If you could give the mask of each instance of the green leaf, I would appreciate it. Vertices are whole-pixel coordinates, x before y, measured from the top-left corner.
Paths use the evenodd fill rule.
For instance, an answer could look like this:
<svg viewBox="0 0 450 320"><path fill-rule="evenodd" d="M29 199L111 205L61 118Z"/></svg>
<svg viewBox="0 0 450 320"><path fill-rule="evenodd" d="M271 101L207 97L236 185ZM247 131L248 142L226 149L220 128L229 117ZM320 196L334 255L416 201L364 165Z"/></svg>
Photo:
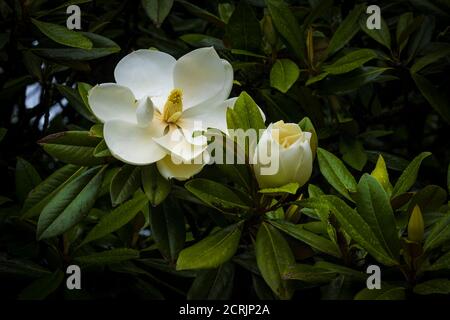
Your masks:
<svg viewBox="0 0 450 320"><path fill-rule="evenodd" d="M368 67L362 67L351 72L341 75L335 75L333 78L329 77L322 87L323 91L330 94L343 94L351 92L367 84L375 82L396 79L392 76L387 76L381 75L392 68L374 67L366 66Z"/></svg>
<svg viewBox="0 0 450 320"><path fill-rule="evenodd" d="M448 279L443 278L441 279L434 279L427 281L424 282L417 285L413 288L414 293L422 295L435 294L446 294L446 295L450 294L450 280Z"/></svg>
<svg viewBox="0 0 450 320"><path fill-rule="evenodd" d="M207 35L201 34L194 34L190 33L192 34L184 34L179 37L181 40L185 42L194 47L200 48L203 47L209 47L213 46L216 50L221 49L225 49L225 46L222 40L218 38Z"/></svg>
<svg viewBox="0 0 450 320"><path fill-rule="evenodd" d="M440 207L447 202L447 192L442 188L438 186L434 185L428 185L416 193L414 195L411 199L408 206L408 212L412 212L413 208L418 205L423 213L434 212L438 212Z"/></svg>
<svg viewBox="0 0 450 320"><path fill-rule="evenodd" d="M450 251L449 251L436 260L432 265L426 268L427 271L449 270L450 270Z"/></svg>
<svg viewBox="0 0 450 320"><path fill-rule="evenodd" d="M354 137L341 136L339 145L339 149L342 154L342 159L353 168L359 171L361 171L364 167L367 162L368 158L363 145L361 141Z"/></svg>
<svg viewBox="0 0 450 320"><path fill-rule="evenodd" d="M141 167L137 166L128 165L124 165L113 177L110 186L110 191L111 199L113 206L115 206L130 198L136 190L140 187L141 181Z"/></svg>
<svg viewBox="0 0 450 320"><path fill-rule="evenodd" d="M245 130L252 129L258 130L261 129L265 129L264 121L261 114L260 110L258 106L252 98L244 90L239 96L235 103L233 109L228 108L227 113L227 121L229 129L241 129Z"/></svg>
<svg viewBox="0 0 450 320"><path fill-rule="evenodd" d="M31 53L32 52L42 57L54 60L75 61L80 61L91 60L103 57L120 51L120 47L113 41L105 37L101 36L97 34L86 32L77 32L88 38L93 44L93 48L88 50L77 48L41 48L31 49Z"/></svg>
<svg viewBox="0 0 450 320"><path fill-rule="evenodd" d="M330 56L332 55L347 44L359 30L359 19L362 13L365 9L365 6L360 4L355 6L354 8L342 22L336 31L333 35L330 41L326 52L326 56Z"/></svg>
<svg viewBox="0 0 450 320"><path fill-rule="evenodd" d="M346 73L360 67L369 61L377 57L375 51L368 49L360 49L351 52L335 61L333 64L324 66L323 69L326 72L330 74L339 74Z"/></svg>
<svg viewBox="0 0 450 320"><path fill-rule="evenodd" d="M383 156L379 154L376 164L376 166L372 172L371 171L371 176L375 178L382 186L384 190L385 190L389 197L391 196L393 187L392 186L389 179L389 176Z"/></svg>
<svg viewBox="0 0 450 320"><path fill-rule="evenodd" d="M37 278L45 276L50 274L49 270L31 261L24 259L15 258L11 258L1 253L0 258L0 275L7 275L17 277L17 276L27 278Z"/></svg>
<svg viewBox="0 0 450 320"><path fill-rule="evenodd" d="M77 82L77 89L78 93L82 100L85 105L92 114L88 101L88 96L89 92L92 88L92 85L82 82Z"/></svg>
<svg viewBox="0 0 450 320"><path fill-rule="evenodd" d="M65 27L50 23L39 21L35 19L31 18L31 22L44 34L51 39L57 43L71 47L85 49L90 49L94 46L90 39L75 31L70 30Z"/></svg>
<svg viewBox="0 0 450 320"><path fill-rule="evenodd" d="M368 174L364 174L361 179L358 185L357 202L357 208L358 212L371 228L386 251L393 259L398 260L400 252L400 245L395 217L387 194L379 182L374 178Z"/></svg>
<svg viewBox="0 0 450 320"><path fill-rule="evenodd" d="M445 243L450 240L450 214L447 214L438 221L434 225L427 237L424 246L424 251L428 252L436 248L437 248Z"/></svg>
<svg viewBox="0 0 450 320"><path fill-rule="evenodd" d="M247 190L251 190L251 179L249 171L247 166L243 164L216 164L218 163L214 164L217 166L220 171L230 179L236 183L246 188Z"/></svg>
<svg viewBox="0 0 450 320"><path fill-rule="evenodd" d="M143 188L148 198L153 206L157 206L167 197L170 192L171 188L171 184L168 180L161 176L155 165L148 166L142 167L141 172L141 179Z"/></svg>
<svg viewBox="0 0 450 320"><path fill-rule="evenodd" d="M70 106L71 106L81 115L86 119L92 122L97 122L97 119L83 99L80 95L76 90L63 85L56 85L56 87L61 94L68 100ZM79 87L80 89L80 84Z"/></svg>
<svg viewBox="0 0 450 320"><path fill-rule="evenodd" d="M22 210L22 218L29 218L39 214L52 197L56 194L70 182L82 173L85 169L74 165L66 165L56 171L37 186L29 193L24 203Z"/></svg>
<svg viewBox="0 0 450 320"><path fill-rule="evenodd" d="M96 157L111 157L112 155L104 139L99 142L99 143L95 148L93 152L93 155Z"/></svg>
<svg viewBox="0 0 450 320"><path fill-rule="evenodd" d="M375 289L371 290L367 288L365 288L359 292L357 294L354 299L357 300L405 300L405 288L401 287L388 286L383 284L381 289Z"/></svg>
<svg viewBox="0 0 450 320"><path fill-rule="evenodd" d="M187 295L187 300L226 300L231 297L234 281L235 268L233 263L224 263L216 269L204 270L199 271L198 275L192 284Z"/></svg>
<svg viewBox="0 0 450 320"><path fill-rule="evenodd" d="M299 184L294 182L293 183L289 183L283 186L275 188L267 188L259 190L258 192L264 194L296 194L296 193L299 188Z"/></svg>
<svg viewBox="0 0 450 320"><path fill-rule="evenodd" d="M353 278L360 281L365 281L367 278L367 274L347 267L332 263L325 261L317 261L314 266L317 268L328 270L347 277Z"/></svg>
<svg viewBox="0 0 450 320"><path fill-rule="evenodd" d="M330 270L318 268L318 267L305 264L296 264L295 266L289 267L285 273L283 274L283 278L286 279L298 280L309 283L325 283L329 282L337 276L337 274Z"/></svg>
<svg viewBox="0 0 450 320"><path fill-rule="evenodd" d="M94 226L80 245L80 247L90 242L101 238L105 236L118 230L132 220L146 205L148 201L146 197L143 193L138 193L137 196L126 202L116 208L111 212L103 216L97 225Z"/></svg>
<svg viewBox="0 0 450 320"><path fill-rule="evenodd" d="M410 34L412 32L407 30L410 29L410 25L414 18L413 13L409 12L406 12L400 16L398 21L396 31L396 35L397 45L399 49L399 52L401 52L407 42L408 38L404 35L406 34Z"/></svg>
<svg viewBox="0 0 450 320"><path fill-rule="evenodd" d="M272 67L270 74L270 81L271 87L275 88L282 92L282 93L286 93L298 79L300 74L300 71L297 65L292 61L288 59L277 59Z"/></svg>
<svg viewBox="0 0 450 320"><path fill-rule="evenodd" d="M21 203L22 202L25 201L30 191L42 182L41 178L39 174L33 166L27 161L22 158L18 157L16 165L15 176L15 180L16 194Z"/></svg>
<svg viewBox="0 0 450 320"><path fill-rule="evenodd" d="M282 220L277 221L273 220L269 222L277 228L281 230L291 236L309 245L313 248L321 252L323 252L335 257L340 258L341 254L339 248L332 241L305 229L301 223L296 225Z"/></svg>
<svg viewBox="0 0 450 320"><path fill-rule="evenodd" d="M262 38L260 24L251 6L245 1L240 1L230 18L226 28L227 37L231 43L232 48L246 50L251 52L254 51L258 51L261 46Z"/></svg>
<svg viewBox="0 0 450 320"><path fill-rule="evenodd" d="M153 237L159 249L164 257L170 261L175 262L179 253L184 246L186 235L184 215L181 209L176 204L172 198L171 200L164 202L162 208L152 209L150 216L150 223Z"/></svg>
<svg viewBox="0 0 450 320"><path fill-rule="evenodd" d="M416 31L420 27L424 21L424 17L420 16L415 18L413 18L412 14L406 13L400 17L398 24L402 26L400 26L401 32L397 28L397 44L399 53L401 53L408 42L410 35Z"/></svg>
<svg viewBox="0 0 450 320"><path fill-rule="evenodd" d="M367 16L363 15L362 15L360 20L359 23L362 30L369 36L376 41L384 46L389 49L391 49L391 37L388 26L384 19L380 16L381 22L381 28L379 29L368 29L366 24L367 20Z"/></svg>
<svg viewBox="0 0 450 320"><path fill-rule="evenodd" d="M349 200L353 200L350 196L349 192L356 192L357 185L354 178L342 162L335 156L331 153L322 148L318 148L318 157L320 170L322 174L329 183L340 193Z"/></svg>
<svg viewBox="0 0 450 320"><path fill-rule="evenodd" d="M279 33L285 40L292 49L295 54L300 60L305 61L305 52L304 54L305 46L304 35L302 30L291 10L286 3L282 0L267 0L266 2L268 10L271 16L276 29Z"/></svg>
<svg viewBox="0 0 450 320"><path fill-rule="evenodd" d="M142 0L142 4L148 16L158 27L161 25L168 15L173 5L174 0Z"/></svg>
<svg viewBox="0 0 450 320"><path fill-rule="evenodd" d="M130 260L139 258L139 251L137 250L126 248L116 248L118 249L113 249L97 253L87 255L83 256L74 257L74 261L79 264L83 267L95 265L106 265L115 264Z"/></svg>
<svg viewBox="0 0 450 320"><path fill-rule="evenodd" d="M195 244L181 251L178 258L176 268L177 270L198 269L203 269L216 268L232 258L238 247L242 230L242 223L238 223L219 230L218 230Z"/></svg>
<svg viewBox="0 0 450 320"><path fill-rule="evenodd" d="M393 189L392 198L394 198L399 195L407 191L412 187L416 180L418 175L419 169L421 164L424 159L432 154L429 152L423 152L413 159L403 172L397 181Z"/></svg>
<svg viewBox="0 0 450 320"><path fill-rule="evenodd" d="M313 155L313 159L315 158L318 146L318 136L316 132L315 128L312 122L309 117L304 117L299 123L300 128L304 131L309 132L311 133L311 137L310 144Z"/></svg>
<svg viewBox="0 0 450 320"><path fill-rule="evenodd" d="M59 235L65 232L75 225L87 214L94 204L101 185L105 167L95 167L88 170L69 183L54 196L44 208L39 218L37 226L37 236L39 240L45 239Z"/></svg>
<svg viewBox="0 0 450 320"><path fill-rule="evenodd" d="M42 300L55 291L61 284L64 279L64 274L61 270L57 270L53 273L38 279L33 282L23 290L21 292L18 297L19 300Z"/></svg>
<svg viewBox="0 0 450 320"><path fill-rule="evenodd" d="M200 199L204 203L221 211L226 212L231 210L242 209L248 209L248 207L239 197L236 193L224 185L211 180L203 179L193 179L185 184L185 188L190 192Z"/></svg>
<svg viewBox="0 0 450 320"><path fill-rule="evenodd" d="M323 72L315 76L309 78L305 84L307 86L311 85L312 84L320 81L327 77L329 74L327 72Z"/></svg>
<svg viewBox="0 0 450 320"><path fill-rule="evenodd" d="M299 204L305 207L310 207L316 209L328 208L336 217L339 222L341 227L352 239L358 243L372 255L379 262L388 266L398 265L396 260L390 257L367 222L353 209L342 200L336 196L326 195L321 197L305 199L299 202Z"/></svg>
<svg viewBox="0 0 450 320"><path fill-rule="evenodd" d="M187 1L181 0L177 0L177 4L178 3L184 6L186 10L192 14L201 18L216 25L221 28L225 27L225 24L220 18L213 14L191 3Z"/></svg>
<svg viewBox="0 0 450 320"><path fill-rule="evenodd" d="M52 134L40 140L39 143L43 146L44 150L52 156L63 162L83 166L92 166L101 164L105 162L104 158L98 158L93 155L94 150L101 140L99 138L91 136L88 131L68 131L64 132Z"/></svg>
<svg viewBox="0 0 450 320"><path fill-rule="evenodd" d="M450 106L448 101L444 93L438 90L429 80L422 76L416 73L412 73L412 77L420 91L425 98L429 103L434 110L448 123L450 123Z"/></svg>
<svg viewBox="0 0 450 320"><path fill-rule="evenodd" d="M289 268L295 264L295 259L291 250L288 244L281 234L274 227L267 223L263 222L259 228L256 238L255 249L257 264L263 278L275 294L282 299L290 299L293 294L293 289L291 284L288 280L284 280L282 276Z"/></svg>

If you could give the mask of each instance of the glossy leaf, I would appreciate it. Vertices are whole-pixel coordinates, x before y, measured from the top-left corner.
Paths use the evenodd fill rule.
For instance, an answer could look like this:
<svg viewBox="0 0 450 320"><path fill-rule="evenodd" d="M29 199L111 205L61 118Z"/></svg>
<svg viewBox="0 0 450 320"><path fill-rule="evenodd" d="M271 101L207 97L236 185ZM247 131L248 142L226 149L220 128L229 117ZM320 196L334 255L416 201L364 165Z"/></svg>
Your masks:
<svg viewBox="0 0 450 320"><path fill-rule="evenodd" d="M394 186L392 194L392 198L393 198L409 190L415 182L417 178L419 170L421 164L424 159L432 154L429 152L423 152L411 161L411 162L403 172L399 178Z"/></svg>
<svg viewBox="0 0 450 320"><path fill-rule="evenodd" d="M265 281L276 295L281 299L291 299L293 292L292 284L288 280L284 280L282 276L289 268L295 264L295 260L291 250L288 244L281 234L274 227L267 223L262 223L257 233L255 247L256 256L258 267Z"/></svg>
<svg viewBox="0 0 450 320"><path fill-rule="evenodd" d="M44 208L39 218L37 228L37 235L38 239L44 239L56 236L63 233L79 222L89 211L94 204L103 178L104 168L95 167L88 170L81 175L70 182L56 194Z"/></svg>
<svg viewBox="0 0 450 320"><path fill-rule="evenodd" d="M114 176L111 181L110 187L110 191L111 199L113 206L115 206L121 203L130 198L135 191L140 187L141 181L141 167L137 166L128 165L124 165Z"/></svg>
<svg viewBox="0 0 450 320"><path fill-rule="evenodd" d="M298 79L300 74L300 71L297 65L292 61L288 59L277 59L272 67L270 74L270 83L272 87L278 89L281 93L286 93Z"/></svg>
<svg viewBox="0 0 450 320"><path fill-rule="evenodd" d="M237 250L242 230L242 224L238 223L216 231L195 244L181 251L177 261L177 270L200 269L216 268L227 261L230 260Z"/></svg>
<svg viewBox="0 0 450 320"><path fill-rule="evenodd" d="M95 157L93 153L95 148L101 140L99 138L91 136L88 131L67 131L59 133L52 134L40 140L39 143L43 146L44 150L52 156L63 162L83 166L91 166L101 164L106 161L102 158Z"/></svg>
<svg viewBox="0 0 450 320"><path fill-rule="evenodd" d="M107 235L116 231L125 225L133 219L145 206L148 202L146 196L142 193L138 193L135 197L119 206L109 213L103 216L97 225L92 228L83 241L80 246L101 238Z"/></svg>
<svg viewBox="0 0 450 320"><path fill-rule="evenodd" d="M160 26L168 15L173 5L174 0L142 0L142 4L147 14L152 21L158 26Z"/></svg>
<svg viewBox="0 0 450 320"><path fill-rule="evenodd" d="M29 162L24 159L19 157L16 164L15 177L16 197L22 202L26 199L30 191L34 188L41 183L41 178L39 174L33 166Z"/></svg>
<svg viewBox="0 0 450 320"><path fill-rule="evenodd" d="M318 148L318 157L320 170L322 174L329 183L340 193L348 199L352 200L350 196L349 192L356 192L357 185L354 178L342 162L335 156L331 153L322 148Z"/></svg>
<svg viewBox="0 0 450 320"><path fill-rule="evenodd" d="M358 212L361 216L371 228L386 251L393 259L397 260L400 252L400 244L394 214L387 194L384 190L381 185L376 179L366 173L362 177L358 185L357 204L357 208Z"/></svg>
<svg viewBox="0 0 450 320"><path fill-rule="evenodd" d="M166 259L175 262L179 253L184 246L186 235L185 222L183 213L172 199L162 204L162 208L155 209L157 208L152 209L150 215L150 223L153 236L158 248Z"/></svg>
<svg viewBox="0 0 450 320"><path fill-rule="evenodd" d="M142 167L141 172L141 180L144 191L153 206L159 205L168 195L171 189L171 185L169 181L162 176L154 165Z"/></svg>
<svg viewBox="0 0 450 320"><path fill-rule="evenodd" d="M75 31L70 30L65 27L54 24L36 20L32 18L31 21L41 32L54 41L61 44L72 47L84 49L92 49L93 45L90 39Z"/></svg>

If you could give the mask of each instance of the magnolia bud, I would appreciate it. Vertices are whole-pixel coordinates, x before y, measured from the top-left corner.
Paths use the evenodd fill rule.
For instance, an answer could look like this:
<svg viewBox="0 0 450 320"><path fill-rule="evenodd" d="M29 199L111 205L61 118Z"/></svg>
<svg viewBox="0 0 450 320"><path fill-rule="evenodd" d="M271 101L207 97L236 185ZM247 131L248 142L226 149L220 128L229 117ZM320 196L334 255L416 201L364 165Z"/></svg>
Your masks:
<svg viewBox="0 0 450 320"><path fill-rule="evenodd" d="M408 240L419 243L423 241L424 235L424 223L421 211L419 206L417 205L416 205L413 210L410 217L408 225Z"/></svg>
<svg viewBox="0 0 450 320"><path fill-rule="evenodd" d="M256 148L253 158L255 175L261 188L276 187L282 186L294 182L298 183L300 187L305 184L311 176L312 170L313 157L310 144L311 136L311 132L303 132L297 124L293 123L284 123L282 120L270 125L263 133Z"/></svg>

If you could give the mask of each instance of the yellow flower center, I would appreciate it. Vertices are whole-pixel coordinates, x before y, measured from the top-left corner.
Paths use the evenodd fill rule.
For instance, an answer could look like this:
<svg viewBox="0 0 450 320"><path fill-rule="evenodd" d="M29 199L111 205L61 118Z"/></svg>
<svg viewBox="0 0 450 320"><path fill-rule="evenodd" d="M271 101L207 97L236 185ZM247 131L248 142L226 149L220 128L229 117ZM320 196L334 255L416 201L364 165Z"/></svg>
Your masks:
<svg viewBox="0 0 450 320"><path fill-rule="evenodd" d="M276 122L273 126L274 129L278 130L278 135L276 135L277 142L284 148L288 148L289 147L302 137L303 134L299 126L295 124L288 124L281 120L281 121Z"/></svg>
<svg viewBox="0 0 450 320"><path fill-rule="evenodd" d="M179 89L174 89L170 93L166 102L163 109L162 118L165 122L170 123L176 123L179 118L181 117L182 113L182 91Z"/></svg>

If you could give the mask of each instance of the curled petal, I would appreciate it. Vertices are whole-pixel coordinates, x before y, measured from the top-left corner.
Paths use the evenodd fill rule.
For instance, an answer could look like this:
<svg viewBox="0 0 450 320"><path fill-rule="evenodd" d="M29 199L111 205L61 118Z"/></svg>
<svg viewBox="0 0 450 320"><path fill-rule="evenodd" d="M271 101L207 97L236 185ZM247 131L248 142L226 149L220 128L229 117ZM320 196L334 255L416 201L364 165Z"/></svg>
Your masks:
<svg viewBox="0 0 450 320"><path fill-rule="evenodd" d="M163 136L158 138L154 138L154 141L164 148L168 154L171 154L181 159L185 162L188 162L198 157L207 147L206 143L203 145L190 143L181 130L177 128L172 127L167 134Z"/></svg>
<svg viewBox="0 0 450 320"><path fill-rule="evenodd" d="M89 93L88 100L90 107L97 118L104 122L112 120L118 120L118 119L132 123L136 123L136 105L135 98L131 90L126 87L111 83L105 83L96 86L91 89Z"/></svg>
<svg viewBox="0 0 450 320"><path fill-rule="evenodd" d="M138 102L136 113L137 122L140 127L146 127L151 124L153 118L154 108L152 100L148 97L145 97Z"/></svg>
<svg viewBox="0 0 450 320"><path fill-rule="evenodd" d="M157 162L157 167L161 175L167 179L171 179L173 178L181 181L185 181L201 171L207 161L195 161L191 164L192 163L174 163L171 156L167 156ZM199 162L198 165L194 162ZM199 157L203 157L200 154Z"/></svg>
<svg viewBox="0 0 450 320"><path fill-rule="evenodd" d="M153 163L161 159L167 154L165 150L156 143L154 142L153 138L159 135L160 133L157 127L151 125L147 127L140 127L134 124L119 120L113 120L105 123L104 130L104 138L107 145L114 157L126 163L137 165L144 165Z"/></svg>
<svg viewBox="0 0 450 320"><path fill-rule="evenodd" d="M183 109L187 109L194 106L207 102L207 107L224 100L229 96L233 81L233 71L231 65L225 60L221 59L213 48L200 48L189 53L180 58L176 63L173 76L175 88L179 88L183 90Z"/></svg>
<svg viewBox="0 0 450 320"><path fill-rule="evenodd" d="M183 112L183 116L181 120L180 125L183 129L190 130L192 128L200 128L203 130L207 130L208 128L212 128L217 129L227 134L227 125L226 114L228 108L233 108L237 98L231 98L215 105L210 108L204 108L201 106L197 106L189 109Z"/></svg>
<svg viewBox="0 0 450 320"><path fill-rule="evenodd" d="M137 100L147 96L158 96L170 91L173 87L173 71L176 61L172 56L162 52L154 50L141 49L133 52L124 57L117 65L115 69L114 74L117 83L131 89Z"/></svg>

